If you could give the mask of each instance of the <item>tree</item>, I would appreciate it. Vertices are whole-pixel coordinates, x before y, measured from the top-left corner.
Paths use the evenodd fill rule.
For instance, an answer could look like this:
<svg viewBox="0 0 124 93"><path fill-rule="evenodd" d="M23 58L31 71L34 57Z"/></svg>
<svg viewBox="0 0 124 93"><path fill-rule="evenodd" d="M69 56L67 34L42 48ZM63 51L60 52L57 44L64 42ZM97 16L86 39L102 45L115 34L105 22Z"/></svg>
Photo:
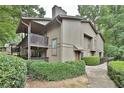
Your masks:
<svg viewBox="0 0 124 93"><path fill-rule="evenodd" d="M100 13L100 8L97 4L96 6L94 5L83 5L85 6L81 5L83 6L78 6L78 10L80 14L85 20L89 20L93 22L95 24L97 23L95 22L99 19Z"/></svg>
<svg viewBox="0 0 124 93"><path fill-rule="evenodd" d="M29 6L23 5L21 6L20 7L20 8L22 12L22 16L29 17L44 17L44 16L46 13L43 8L37 5L31 5Z"/></svg>

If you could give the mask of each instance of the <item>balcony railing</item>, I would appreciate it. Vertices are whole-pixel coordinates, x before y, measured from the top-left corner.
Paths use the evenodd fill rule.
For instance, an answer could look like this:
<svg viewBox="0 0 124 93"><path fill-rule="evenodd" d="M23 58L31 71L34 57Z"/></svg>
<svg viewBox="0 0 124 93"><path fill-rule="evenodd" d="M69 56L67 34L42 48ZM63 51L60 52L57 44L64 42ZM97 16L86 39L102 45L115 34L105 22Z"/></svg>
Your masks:
<svg viewBox="0 0 124 93"><path fill-rule="evenodd" d="M46 47L44 48L48 47L48 37L44 36L31 33L30 36L30 43L29 41L30 46L41 47ZM28 44L28 37L27 35L24 39L23 38L21 42L20 42L18 46L27 46Z"/></svg>
<svg viewBox="0 0 124 93"><path fill-rule="evenodd" d="M32 34L31 32L30 37L30 45L33 46L43 47L47 47L48 45L48 37L42 36L43 35Z"/></svg>

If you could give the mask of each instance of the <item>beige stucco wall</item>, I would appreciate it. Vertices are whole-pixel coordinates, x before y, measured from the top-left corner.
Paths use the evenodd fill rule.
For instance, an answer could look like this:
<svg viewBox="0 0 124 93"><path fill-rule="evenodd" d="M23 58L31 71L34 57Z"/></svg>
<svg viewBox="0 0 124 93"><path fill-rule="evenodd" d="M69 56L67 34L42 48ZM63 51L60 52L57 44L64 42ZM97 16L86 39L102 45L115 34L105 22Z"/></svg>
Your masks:
<svg viewBox="0 0 124 93"><path fill-rule="evenodd" d="M82 44L83 48L84 56L91 56L91 52L90 52L92 48L94 51L95 49L94 41L96 37L96 34L93 29L89 23L81 23L81 31L82 33L80 34L83 34L81 38L82 38ZM83 35L85 34L91 37L92 37L91 49L86 49L84 48L86 47L84 47L87 42L83 41L85 40Z"/></svg>
<svg viewBox="0 0 124 93"><path fill-rule="evenodd" d="M99 52L102 52L101 58L102 57L104 56L104 43L100 35L98 33L97 38L97 42L96 46L97 46L96 50L97 50L96 54L99 55Z"/></svg>
<svg viewBox="0 0 124 93"><path fill-rule="evenodd" d="M60 48L60 34L61 26L56 27L58 26L55 27L51 29L47 32L48 42L48 48L47 53L47 57L49 57L49 61L51 62L55 61L53 62L58 61L60 61L60 51L61 53ZM51 47L52 39L55 39L53 38L57 38L57 55L55 56L52 55L52 51Z"/></svg>
<svg viewBox="0 0 124 93"><path fill-rule="evenodd" d="M69 20L65 19L62 21L63 27L62 32L63 38L62 39L62 43L73 44L77 45L79 48L81 45L81 38L80 37L81 33L80 28L81 30L80 26L80 22L76 20Z"/></svg>
<svg viewBox="0 0 124 93"><path fill-rule="evenodd" d="M64 61L62 62L66 61L75 60L74 47L73 45L76 45L76 47L81 47L81 41L80 34L81 36L80 31L80 25L79 21L75 20L71 20L63 19L62 23L61 34L61 43L62 41L61 46L62 46L61 49L62 50L61 57L61 61Z"/></svg>
<svg viewBox="0 0 124 93"><path fill-rule="evenodd" d="M103 43L104 45L103 41L100 36L96 34L89 23L83 23L78 20L75 20L63 19L61 25L59 26L53 27L53 29L49 30L47 34L48 38L49 38L48 43L49 47L47 53L48 58L49 56L49 61L51 62L55 61L59 61L63 62L68 61L76 60L75 57L74 46L78 48L78 49L82 49L84 57L85 56L91 56L91 49L96 51L95 55L99 55L99 52L103 52ZM88 35L88 36L92 37L92 48L90 49L86 49L85 50L84 45L86 42L84 40L84 34ZM53 38L57 38L57 56L52 56L52 55L51 52L52 54L51 43Z"/></svg>
<svg viewBox="0 0 124 93"><path fill-rule="evenodd" d="M84 56L91 56L91 52L90 51L91 49L93 50L100 49L98 50L103 51L103 43L101 39L101 36L100 38L98 34L98 38L97 35L92 28L89 23L81 23L81 22L77 20L73 20L63 19L61 29L61 43L62 41L61 45L62 43L61 47L62 45L61 49L62 53L61 51L61 61L75 60L75 58L74 47L72 46L75 46L80 49L83 49ZM93 48L90 49L86 49L85 50L84 45L86 42L84 40L84 34L86 34L92 37L92 45L91 47ZM100 39L97 41L98 43L101 42L100 45L99 43L97 47L95 41L96 39ZM95 54L96 55L98 55L97 51Z"/></svg>
<svg viewBox="0 0 124 93"><path fill-rule="evenodd" d="M73 46L71 45L62 44L61 49L61 61L63 62L67 61L71 61L75 60L75 55L73 50Z"/></svg>

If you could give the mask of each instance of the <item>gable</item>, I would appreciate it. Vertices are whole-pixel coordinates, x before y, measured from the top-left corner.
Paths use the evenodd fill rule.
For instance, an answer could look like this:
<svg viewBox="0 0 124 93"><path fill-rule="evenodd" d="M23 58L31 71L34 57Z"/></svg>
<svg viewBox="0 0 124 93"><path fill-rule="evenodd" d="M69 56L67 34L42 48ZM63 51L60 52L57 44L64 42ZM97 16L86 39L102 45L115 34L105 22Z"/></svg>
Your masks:
<svg viewBox="0 0 124 93"><path fill-rule="evenodd" d="M81 23L81 29L82 33L84 33L92 37L95 37L97 34L89 23Z"/></svg>
<svg viewBox="0 0 124 93"><path fill-rule="evenodd" d="M103 41L104 43L105 41L102 35L102 34L97 31L96 30L92 23L89 21L81 21L81 22L84 26L85 29L90 30L90 32L93 31L91 32L97 34L95 35L99 34L100 37ZM91 30L91 29L92 29L93 30Z"/></svg>

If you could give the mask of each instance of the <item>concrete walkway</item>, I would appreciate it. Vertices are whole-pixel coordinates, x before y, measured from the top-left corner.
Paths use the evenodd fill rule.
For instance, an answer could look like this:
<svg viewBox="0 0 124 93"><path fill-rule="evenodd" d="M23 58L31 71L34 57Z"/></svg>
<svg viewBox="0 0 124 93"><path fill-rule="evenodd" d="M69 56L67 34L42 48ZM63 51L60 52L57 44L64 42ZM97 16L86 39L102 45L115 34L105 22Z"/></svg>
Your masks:
<svg viewBox="0 0 124 93"><path fill-rule="evenodd" d="M107 63L105 63L100 65L94 66L86 66L86 70L89 82L89 83L88 87L91 88L117 88L113 81L108 77L107 72Z"/></svg>

